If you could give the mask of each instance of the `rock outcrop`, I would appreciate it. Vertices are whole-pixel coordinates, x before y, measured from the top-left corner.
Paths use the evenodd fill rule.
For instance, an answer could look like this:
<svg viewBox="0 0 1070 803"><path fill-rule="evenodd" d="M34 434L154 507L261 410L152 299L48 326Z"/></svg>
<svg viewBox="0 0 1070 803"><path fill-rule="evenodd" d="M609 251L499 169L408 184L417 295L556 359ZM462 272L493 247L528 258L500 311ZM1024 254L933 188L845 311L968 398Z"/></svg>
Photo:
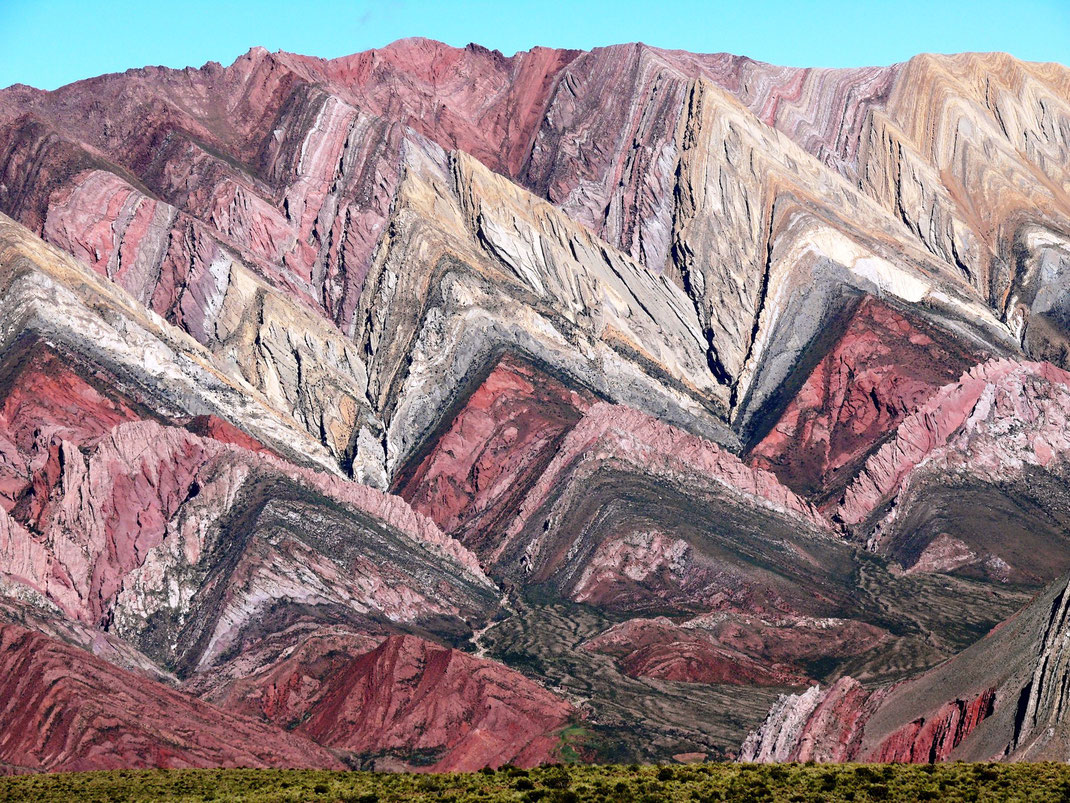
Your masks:
<svg viewBox="0 0 1070 803"><path fill-rule="evenodd" d="M940 666L906 681L868 689L846 676L825 689L814 685L804 692L782 696L773 707L764 723L747 737L740 753L744 761L867 761L929 763L948 760L1065 760L1070 739L1061 712L1063 690L1066 686L1067 582L1065 577L1052 584L1027 607L976 644Z"/></svg>
<svg viewBox="0 0 1070 803"><path fill-rule="evenodd" d="M570 758L627 761L738 754L754 760L887 761L1067 757L1062 717L1070 468L1070 71L997 54L923 55L893 67L806 70L629 44L583 51L538 48L512 56L414 39L331 61L255 48L226 67L133 70L44 92L20 85L0 91L0 663L6 662L0 769L18 772L134 766L336 766L454 770Z"/></svg>
<svg viewBox="0 0 1070 803"><path fill-rule="evenodd" d="M13 625L0 626L0 665L2 669L0 716L4 736L0 743L0 772L78 771L130 768L173 767L291 767L341 769L343 765L330 752L307 739L251 719L229 713L163 685L122 670L83 651Z"/></svg>
<svg viewBox="0 0 1070 803"><path fill-rule="evenodd" d="M404 766L425 771L469 771L505 763L528 766L555 760L560 742L559 731L578 715L572 706L530 679L499 664L412 636L392 635L380 640L331 628L312 632L274 663L250 669L220 683L218 672L194 678L187 686L227 710L262 719L328 747L352 764L399 769Z"/></svg>
<svg viewBox="0 0 1070 803"><path fill-rule="evenodd" d="M826 690L814 685L804 693L788 695L780 699L763 725L749 736L741 750L740 760L764 762L809 761L834 762L859 761L886 763L932 763L948 760L956 749L992 712L995 699L995 688L987 689L971 700L953 700L883 736L874 748L864 751L867 722L885 699L885 690L867 691L850 677L843 677Z"/></svg>
<svg viewBox="0 0 1070 803"><path fill-rule="evenodd" d="M696 617L677 625L667 618L629 620L613 627L584 643L585 649L614 656L624 673L633 677L650 677L694 683L715 683L747 685L794 686L807 685L806 667L820 661L861 654L877 645L888 635L873 626L854 621L795 617L767 620L728 611Z"/></svg>
<svg viewBox="0 0 1070 803"><path fill-rule="evenodd" d="M514 670L408 636L389 637L380 647L343 665L328 679L322 697L310 709L299 729L319 743L358 754L425 755L433 759L429 768L439 771L468 771L509 762L526 767L554 760L560 740L558 734L575 712L572 706Z"/></svg>

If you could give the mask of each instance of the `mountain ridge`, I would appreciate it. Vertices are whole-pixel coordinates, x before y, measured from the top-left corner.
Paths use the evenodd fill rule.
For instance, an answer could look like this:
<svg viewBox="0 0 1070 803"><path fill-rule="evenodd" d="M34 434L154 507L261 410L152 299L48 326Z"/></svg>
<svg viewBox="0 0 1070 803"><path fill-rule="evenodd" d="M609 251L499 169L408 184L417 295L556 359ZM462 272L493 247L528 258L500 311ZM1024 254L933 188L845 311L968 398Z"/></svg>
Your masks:
<svg viewBox="0 0 1070 803"><path fill-rule="evenodd" d="M993 54L923 55L887 68L802 69L630 44L579 52L538 48L513 55L411 39L332 61L254 48L227 67L133 69L44 92L12 86L0 99L0 622L146 683L131 699L150 716L161 682L189 708L244 718L269 732L298 722L294 750L331 766L446 770L559 759L665 762L675 756L916 760L1053 755L1063 737L1027 739L1013 714L1023 693L1038 723L1058 701L1024 688L1030 671L947 674L968 653L997 668L1008 652L1055 656L1062 620L1041 628L1037 595L1056 595L1070 566L1067 444L1070 430L1070 70ZM108 730L86 730L88 763L109 756ZM132 767L179 761L146 747L128 755ZM180 759L201 766L239 758L190 750ZM38 766L0 743L0 768ZM1046 686L1063 680L1062 663L1037 675Z"/></svg>

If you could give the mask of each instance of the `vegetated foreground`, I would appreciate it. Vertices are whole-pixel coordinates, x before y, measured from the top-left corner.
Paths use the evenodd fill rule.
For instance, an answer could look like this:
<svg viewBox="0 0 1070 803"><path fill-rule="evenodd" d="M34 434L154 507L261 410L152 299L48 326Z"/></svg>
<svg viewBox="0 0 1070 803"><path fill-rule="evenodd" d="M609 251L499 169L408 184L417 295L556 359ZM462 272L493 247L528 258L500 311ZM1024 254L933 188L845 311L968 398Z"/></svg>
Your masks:
<svg viewBox="0 0 1070 803"><path fill-rule="evenodd" d="M526 770L510 766L476 773L423 774L292 770L217 770L121 771L36 775L0 779L0 800L77 800L88 801L195 800L290 801L320 800L360 802L441 800L520 801L824 801L962 801L989 800L1042 802L1070 800L1070 766L1053 762L1007 764L954 762L934 765L703 764L678 767L647 765L548 765Z"/></svg>

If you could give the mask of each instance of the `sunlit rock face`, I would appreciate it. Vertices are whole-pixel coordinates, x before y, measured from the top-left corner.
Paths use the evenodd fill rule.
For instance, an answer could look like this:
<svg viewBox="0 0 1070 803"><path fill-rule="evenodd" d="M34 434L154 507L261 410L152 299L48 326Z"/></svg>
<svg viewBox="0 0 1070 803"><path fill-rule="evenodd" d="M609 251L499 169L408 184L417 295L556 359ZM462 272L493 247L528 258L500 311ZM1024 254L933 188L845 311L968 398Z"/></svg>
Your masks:
<svg viewBox="0 0 1070 803"><path fill-rule="evenodd" d="M0 772L151 766L313 766L446 771L563 760L668 761L679 754L767 761L936 761L960 758L1068 758L1063 711L1070 424L1070 70L996 54L922 55L900 65L850 70L781 68L740 57L621 45L585 52L539 48L514 55L414 39L331 61L255 48L226 67L132 70L45 92L19 85L0 91L0 655L9 687L1 717Z"/></svg>

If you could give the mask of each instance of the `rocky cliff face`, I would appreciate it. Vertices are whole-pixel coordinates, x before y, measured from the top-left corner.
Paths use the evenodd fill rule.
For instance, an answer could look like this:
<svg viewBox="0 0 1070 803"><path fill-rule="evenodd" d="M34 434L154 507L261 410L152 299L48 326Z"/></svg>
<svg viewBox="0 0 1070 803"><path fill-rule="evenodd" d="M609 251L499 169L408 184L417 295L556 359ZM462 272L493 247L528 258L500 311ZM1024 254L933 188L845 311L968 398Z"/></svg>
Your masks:
<svg viewBox="0 0 1070 803"><path fill-rule="evenodd" d="M343 766L329 751L308 740L252 719L231 714L152 680L131 674L80 650L16 626L7 625L0 629L0 654L3 666L5 738L0 749L0 769L8 773L158 767L314 767L339 768Z"/></svg>
<svg viewBox="0 0 1070 803"><path fill-rule="evenodd" d="M764 723L747 737L741 754L745 760L780 761L784 760L930 762L952 759L973 760L1067 760L1066 722L1060 711L1066 684L1064 646L1066 635L1067 582L1065 576L1050 586L1022 611L970 648L936 668L899 683L867 689L850 677L844 677L829 687L811 686L806 692L780 697Z"/></svg>
<svg viewBox="0 0 1070 803"><path fill-rule="evenodd" d="M43 92L19 84L0 93L0 658L13 668L0 732L24 723L0 751L4 771L228 764L456 769L564 758L662 761L679 754L762 760L932 760L1060 756L1064 572L1070 571L1068 478L1070 207L1070 71L995 54L920 57L884 69L806 70L634 45L515 54L410 40L332 61L255 48L227 67L134 70Z"/></svg>

